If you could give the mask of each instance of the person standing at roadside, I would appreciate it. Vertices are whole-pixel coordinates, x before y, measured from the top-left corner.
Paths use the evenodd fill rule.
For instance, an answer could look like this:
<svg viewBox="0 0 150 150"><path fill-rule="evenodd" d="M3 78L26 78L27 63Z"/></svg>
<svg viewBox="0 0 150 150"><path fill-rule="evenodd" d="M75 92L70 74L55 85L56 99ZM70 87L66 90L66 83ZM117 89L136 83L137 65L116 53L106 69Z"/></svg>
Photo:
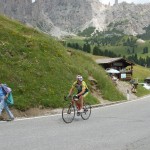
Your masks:
<svg viewBox="0 0 150 150"><path fill-rule="evenodd" d="M10 92L11 92L11 89L5 85L1 83L0 84L0 117L4 108L5 109L9 117L8 121L10 121L14 120L14 116L10 110L6 101L8 97Z"/></svg>

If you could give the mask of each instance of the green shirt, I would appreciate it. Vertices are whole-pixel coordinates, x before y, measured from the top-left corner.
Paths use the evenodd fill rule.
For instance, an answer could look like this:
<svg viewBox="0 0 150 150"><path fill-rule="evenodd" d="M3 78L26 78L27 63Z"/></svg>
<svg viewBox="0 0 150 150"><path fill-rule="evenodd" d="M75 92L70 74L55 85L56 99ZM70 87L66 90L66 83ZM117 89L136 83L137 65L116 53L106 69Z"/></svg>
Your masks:
<svg viewBox="0 0 150 150"><path fill-rule="evenodd" d="M72 86L72 88L76 88L78 91L79 94L82 90L88 90L88 88L85 82L83 80L81 84L79 84L77 83L79 82L75 81Z"/></svg>

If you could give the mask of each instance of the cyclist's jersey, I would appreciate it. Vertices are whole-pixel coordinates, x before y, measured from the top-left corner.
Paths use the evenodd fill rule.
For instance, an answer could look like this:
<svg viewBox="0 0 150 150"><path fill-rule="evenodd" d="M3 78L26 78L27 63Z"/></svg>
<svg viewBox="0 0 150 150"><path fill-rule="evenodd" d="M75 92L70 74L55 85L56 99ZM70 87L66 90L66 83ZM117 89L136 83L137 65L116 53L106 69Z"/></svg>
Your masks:
<svg viewBox="0 0 150 150"><path fill-rule="evenodd" d="M79 82L75 81L72 86L72 88L76 88L79 94L84 88L86 93L87 91L88 93L88 88L85 82L83 80L81 85L77 83Z"/></svg>

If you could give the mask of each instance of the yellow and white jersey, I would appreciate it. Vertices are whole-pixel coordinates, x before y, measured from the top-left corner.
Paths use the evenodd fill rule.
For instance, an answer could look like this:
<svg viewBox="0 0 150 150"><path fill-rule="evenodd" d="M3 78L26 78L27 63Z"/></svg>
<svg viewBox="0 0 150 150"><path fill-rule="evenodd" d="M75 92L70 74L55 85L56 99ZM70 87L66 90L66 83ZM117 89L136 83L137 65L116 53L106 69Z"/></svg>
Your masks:
<svg viewBox="0 0 150 150"><path fill-rule="evenodd" d="M82 84L78 84L78 83L79 82L75 81L72 86L72 88L76 88L78 91L79 94L82 90L84 90L88 91L88 88L86 83L84 82L86 81L82 81Z"/></svg>

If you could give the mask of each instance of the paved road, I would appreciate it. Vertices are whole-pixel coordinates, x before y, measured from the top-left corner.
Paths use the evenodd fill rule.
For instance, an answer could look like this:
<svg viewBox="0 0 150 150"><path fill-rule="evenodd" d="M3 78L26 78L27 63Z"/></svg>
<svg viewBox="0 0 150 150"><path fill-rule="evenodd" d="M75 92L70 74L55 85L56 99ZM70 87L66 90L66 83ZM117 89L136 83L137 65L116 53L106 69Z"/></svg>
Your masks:
<svg viewBox="0 0 150 150"><path fill-rule="evenodd" d="M91 117L89 120L85 121L78 117L70 124L65 124L62 120L60 115L46 117L26 120L19 120L12 122L0 122L0 150L93 150L150 150L150 96L139 100L110 106L93 109Z"/></svg>

